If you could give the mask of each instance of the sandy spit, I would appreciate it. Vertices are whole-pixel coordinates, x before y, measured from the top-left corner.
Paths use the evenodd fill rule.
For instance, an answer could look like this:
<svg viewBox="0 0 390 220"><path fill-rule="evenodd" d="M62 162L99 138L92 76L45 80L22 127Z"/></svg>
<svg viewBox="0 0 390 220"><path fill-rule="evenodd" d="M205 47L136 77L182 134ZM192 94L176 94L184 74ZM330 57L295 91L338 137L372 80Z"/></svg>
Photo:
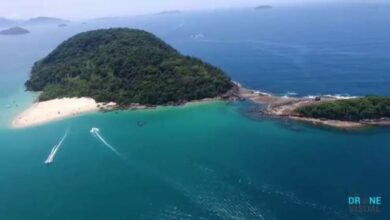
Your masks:
<svg viewBox="0 0 390 220"><path fill-rule="evenodd" d="M11 125L14 128L22 128L29 127L54 121L69 117L76 116L83 113L93 112L97 111L102 108L106 108L115 106L115 103L110 103L106 104L98 103L92 98L59 98L61 99L48 100L50 101L37 102L21 113L14 118Z"/></svg>

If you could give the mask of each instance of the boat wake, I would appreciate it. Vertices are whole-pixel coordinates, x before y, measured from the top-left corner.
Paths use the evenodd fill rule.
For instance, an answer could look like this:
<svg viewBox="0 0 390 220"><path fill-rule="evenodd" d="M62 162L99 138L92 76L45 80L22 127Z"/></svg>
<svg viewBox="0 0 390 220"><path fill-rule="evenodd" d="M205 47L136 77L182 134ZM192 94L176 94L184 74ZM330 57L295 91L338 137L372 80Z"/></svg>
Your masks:
<svg viewBox="0 0 390 220"><path fill-rule="evenodd" d="M69 132L69 128L68 128L65 133L64 135L58 144L53 147L49 155L45 161L44 163L47 165L49 165L53 163L54 161L54 159L59 148L61 147Z"/></svg>
<svg viewBox="0 0 390 220"><path fill-rule="evenodd" d="M120 153L111 145L101 136L99 132L101 131L97 128L92 128L90 131L90 132L93 136L97 138L108 148L118 156L122 158L126 158Z"/></svg>

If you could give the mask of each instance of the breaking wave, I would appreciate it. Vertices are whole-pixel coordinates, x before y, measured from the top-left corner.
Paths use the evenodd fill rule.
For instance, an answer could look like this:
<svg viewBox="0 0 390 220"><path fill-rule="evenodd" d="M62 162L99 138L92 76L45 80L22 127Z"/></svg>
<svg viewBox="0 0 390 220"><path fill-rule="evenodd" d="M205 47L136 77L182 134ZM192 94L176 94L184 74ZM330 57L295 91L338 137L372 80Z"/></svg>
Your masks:
<svg viewBox="0 0 390 220"><path fill-rule="evenodd" d="M270 93L265 92L257 90L252 90L253 93L256 94L267 96L272 96L272 94Z"/></svg>
<svg viewBox="0 0 390 220"><path fill-rule="evenodd" d="M285 98L292 97L297 97L299 94L295 92L291 91L289 91L282 96L283 97L287 97Z"/></svg>
<svg viewBox="0 0 390 220"><path fill-rule="evenodd" d="M324 95L325 97L329 97L339 99L350 99L359 98L359 96L352 96L348 94L338 94L334 95Z"/></svg>
<svg viewBox="0 0 390 220"><path fill-rule="evenodd" d="M354 96L347 94L336 94L334 95L328 94L324 95L309 95L302 97L305 98L310 99L314 99L316 97L321 97L334 98L340 100L350 99L359 98L359 96Z"/></svg>

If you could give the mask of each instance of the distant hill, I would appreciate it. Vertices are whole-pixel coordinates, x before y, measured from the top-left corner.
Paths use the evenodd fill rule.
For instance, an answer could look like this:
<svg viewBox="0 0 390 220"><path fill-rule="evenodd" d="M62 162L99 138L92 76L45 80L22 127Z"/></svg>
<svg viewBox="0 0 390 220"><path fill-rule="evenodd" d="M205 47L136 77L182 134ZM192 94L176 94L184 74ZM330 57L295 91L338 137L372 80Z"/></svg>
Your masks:
<svg viewBox="0 0 390 220"><path fill-rule="evenodd" d="M270 5L262 5L255 7L255 10L262 10L266 9L270 9L273 7Z"/></svg>
<svg viewBox="0 0 390 220"><path fill-rule="evenodd" d="M221 70L196 58L185 56L152 34L141 30L122 28L116 28L85 32L72 37L61 44L45 58L35 63L32 69L30 78L25 84L28 90L37 91L43 91L39 97L40 101L66 97L91 97L100 102L115 102L121 105L136 103L153 105L164 104L171 104L200 99L221 96L231 89L233 85L229 77Z"/></svg>
<svg viewBox="0 0 390 220"><path fill-rule="evenodd" d="M0 26L11 26L16 24L16 21L0 17Z"/></svg>
<svg viewBox="0 0 390 220"><path fill-rule="evenodd" d="M14 27L4 30L0 31L0 35L18 35L27 34L31 32L23 28L19 27Z"/></svg>
<svg viewBox="0 0 390 220"><path fill-rule="evenodd" d="M94 21L103 22L112 21L120 19L122 17L101 17L93 19Z"/></svg>
<svg viewBox="0 0 390 220"><path fill-rule="evenodd" d="M179 14L182 12L178 10L171 10L169 11L163 11L156 14L159 15L166 15L175 14Z"/></svg>
<svg viewBox="0 0 390 220"><path fill-rule="evenodd" d="M50 17L35 17L37 18L32 18L24 22L27 25L32 25L49 24L59 24L68 23L69 21L58 18Z"/></svg>

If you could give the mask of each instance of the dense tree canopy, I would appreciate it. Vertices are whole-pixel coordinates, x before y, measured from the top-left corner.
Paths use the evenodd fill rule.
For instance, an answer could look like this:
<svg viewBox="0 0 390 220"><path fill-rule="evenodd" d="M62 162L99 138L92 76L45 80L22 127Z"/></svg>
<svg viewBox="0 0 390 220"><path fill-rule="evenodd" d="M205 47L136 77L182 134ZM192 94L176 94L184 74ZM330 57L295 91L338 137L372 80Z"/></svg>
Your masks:
<svg viewBox="0 0 390 220"><path fill-rule="evenodd" d="M326 102L319 104L315 104L298 108L296 112L303 116L317 118L321 118L352 121L357 121L367 119L379 119L385 117L390 118L390 97L367 96L369 97L345 100L339 100L330 102Z"/></svg>
<svg viewBox="0 0 390 220"><path fill-rule="evenodd" d="M192 57L184 56L155 36L143 30L124 29L111 29L91 31L79 34L65 41L45 58L35 63L32 70L30 79L25 83L28 90L41 91L40 100L46 100L64 97L91 97L100 102L114 101L123 106L130 103L153 104L164 104L174 102L192 100L218 96L228 91L232 86L230 79L219 69Z"/></svg>

